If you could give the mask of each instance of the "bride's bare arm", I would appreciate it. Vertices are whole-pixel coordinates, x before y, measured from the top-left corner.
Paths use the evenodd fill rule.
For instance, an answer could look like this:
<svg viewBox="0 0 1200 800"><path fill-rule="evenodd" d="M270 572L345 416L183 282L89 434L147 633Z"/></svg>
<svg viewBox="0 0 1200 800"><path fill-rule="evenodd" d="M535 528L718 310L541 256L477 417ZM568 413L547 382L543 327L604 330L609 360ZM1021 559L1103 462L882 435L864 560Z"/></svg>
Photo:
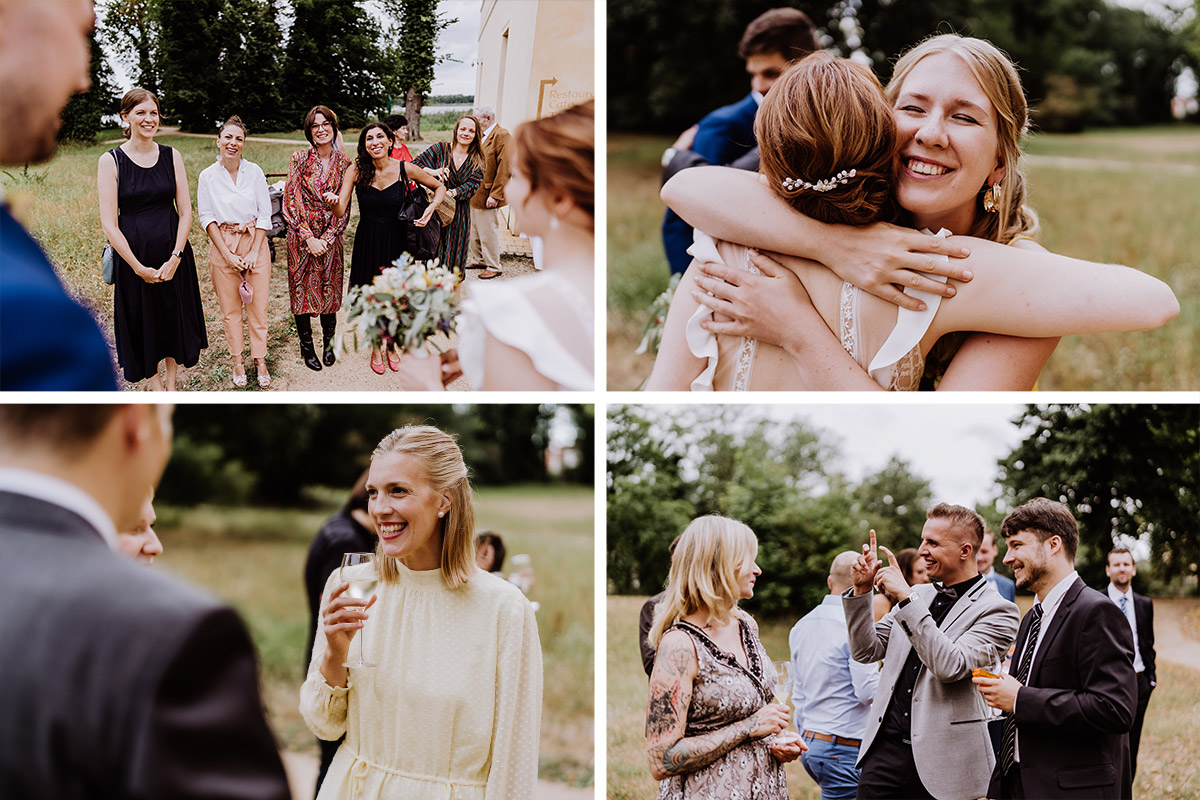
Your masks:
<svg viewBox="0 0 1200 800"><path fill-rule="evenodd" d="M965 256L968 252L959 244L951 246L936 237L882 222L862 227L822 223L798 213L763 182L758 174L722 167L697 167L679 172L664 185L660 197L689 224L719 239L819 261L836 273L839 277L889 302L915 310L924 306L922 302L897 290L898 284L949 297L954 289L921 273L939 274L965 282L971 275L958 263L938 260L931 255Z"/></svg>
<svg viewBox="0 0 1200 800"><path fill-rule="evenodd" d="M646 391L690 391L692 381L702 372L706 365L703 360L693 355L686 340L686 323L699 305L691 295L695 287L695 261L681 279L673 296L664 326L661 342L653 370L645 386Z"/></svg>

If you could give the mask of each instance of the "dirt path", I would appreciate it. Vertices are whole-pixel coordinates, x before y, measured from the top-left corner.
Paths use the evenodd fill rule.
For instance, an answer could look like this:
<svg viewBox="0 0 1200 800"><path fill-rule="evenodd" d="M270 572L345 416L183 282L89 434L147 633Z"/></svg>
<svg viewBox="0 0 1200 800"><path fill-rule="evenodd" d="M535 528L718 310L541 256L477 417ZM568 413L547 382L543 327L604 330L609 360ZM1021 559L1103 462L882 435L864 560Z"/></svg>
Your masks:
<svg viewBox="0 0 1200 800"><path fill-rule="evenodd" d="M314 756L307 753L293 752L281 753L292 794L293 800L312 800L314 795L313 789L319 768L319 760ZM560 783L538 780L533 800L591 800L595 794L591 788L579 788Z"/></svg>
<svg viewBox="0 0 1200 800"><path fill-rule="evenodd" d="M1154 616L1155 650L1157 659L1200 670L1200 600L1189 598L1154 599Z"/></svg>

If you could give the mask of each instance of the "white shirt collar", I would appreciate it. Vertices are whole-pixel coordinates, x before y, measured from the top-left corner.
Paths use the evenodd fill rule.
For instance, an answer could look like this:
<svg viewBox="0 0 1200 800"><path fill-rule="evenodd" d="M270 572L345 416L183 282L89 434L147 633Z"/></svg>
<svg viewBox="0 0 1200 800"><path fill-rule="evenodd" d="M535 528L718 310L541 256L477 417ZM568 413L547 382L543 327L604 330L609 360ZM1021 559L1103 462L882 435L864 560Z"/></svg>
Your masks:
<svg viewBox="0 0 1200 800"><path fill-rule="evenodd" d="M765 96L763 93L752 90L751 95L754 100L758 106L761 106Z"/></svg>
<svg viewBox="0 0 1200 800"><path fill-rule="evenodd" d="M482 138L486 140L490 134L498 125L498 121L494 121L492 125L485 129L484 133Z"/></svg>
<svg viewBox="0 0 1200 800"><path fill-rule="evenodd" d="M58 506L77 514L92 526L110 548L115 549L118 531L109 515L93 497L75 485L56 477L34 471L9 467L0 467L0 490L23 495Z"/></svg>
<svg viewBox="0 0 1200 800"><path fill-rule="evenodd" d="M994 573L994 569L990 568L986 571L981 571L980 574L986 579L991 578Z"/></svg>
<svg viewBox="0 0 1200 800"><path fill-rule="evenodd" d="M1119 602L1120 599L1124 597L1132 599L1132 586L1128 591L1123 592L1110 582L1107 588L1107 595L1115 602Z"/></svg>

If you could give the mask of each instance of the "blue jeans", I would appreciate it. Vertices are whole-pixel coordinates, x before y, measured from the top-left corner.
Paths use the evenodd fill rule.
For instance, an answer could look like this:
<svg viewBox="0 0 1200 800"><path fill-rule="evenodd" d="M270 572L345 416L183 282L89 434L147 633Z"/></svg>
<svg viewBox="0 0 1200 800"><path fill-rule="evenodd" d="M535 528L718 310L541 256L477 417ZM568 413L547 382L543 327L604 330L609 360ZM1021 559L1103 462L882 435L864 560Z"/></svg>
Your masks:
<svg viewBox="0 0 1200 800"><path fill-rule="evenodd" d="M836 744L816 739L811 736L803 736L804 740L809 749L801 757L803 767L820 787L822 800L855 800L860 772L855 766L859 753L858 748L842 744Z"/></svg>

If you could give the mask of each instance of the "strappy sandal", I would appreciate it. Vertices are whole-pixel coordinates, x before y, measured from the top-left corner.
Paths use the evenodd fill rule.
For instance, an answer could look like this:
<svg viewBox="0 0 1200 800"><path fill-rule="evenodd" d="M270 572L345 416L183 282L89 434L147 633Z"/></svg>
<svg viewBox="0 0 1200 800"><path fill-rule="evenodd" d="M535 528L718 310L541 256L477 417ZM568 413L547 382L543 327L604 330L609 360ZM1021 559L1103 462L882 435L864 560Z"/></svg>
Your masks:
<svg viewBox="0 0 1200 800"><path fill-rule="evenodd" d="M488 268L479 274L478 278L484 280L493 279L501 276L502 272L499 270Z"/></svg>
<svg viewBox="0 0 1200 800"><path fill-rule="evenodd" d="M254 361L256 368L258 385L262 388L269 388L271 384L271 377L264 359L255 358Z"/></svg>
<svg viewBox="0 0 1200 800"><path fill-rule="evenodd" d="M239 388L243 388L247 386L247 376L245 370L244 359L238 358L233 363L233 371L232 382L235 387Z"/></svg>

